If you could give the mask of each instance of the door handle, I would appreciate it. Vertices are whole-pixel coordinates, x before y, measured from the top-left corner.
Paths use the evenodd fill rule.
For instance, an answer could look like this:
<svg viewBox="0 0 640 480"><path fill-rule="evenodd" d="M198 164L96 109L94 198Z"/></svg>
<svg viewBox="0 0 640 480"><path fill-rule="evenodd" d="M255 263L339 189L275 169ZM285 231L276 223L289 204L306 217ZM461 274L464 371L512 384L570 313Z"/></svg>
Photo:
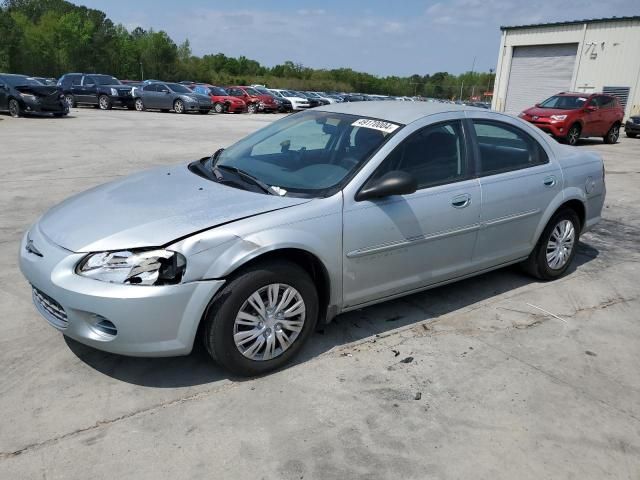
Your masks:
<svg viewBox="0 0 640 480"><path fill-rule="evenodd" d="M455 208L464 208L471 204L471 196L468 194L462 194L454 197L453 197L451 201L451 205Z"/></svg>
<svg viewBox="0 0 640 480"><path fill-rule="evenodd" d="M552 187L556 185L556 177L553 175L546 177L543 182L546 187Z"/></svg>

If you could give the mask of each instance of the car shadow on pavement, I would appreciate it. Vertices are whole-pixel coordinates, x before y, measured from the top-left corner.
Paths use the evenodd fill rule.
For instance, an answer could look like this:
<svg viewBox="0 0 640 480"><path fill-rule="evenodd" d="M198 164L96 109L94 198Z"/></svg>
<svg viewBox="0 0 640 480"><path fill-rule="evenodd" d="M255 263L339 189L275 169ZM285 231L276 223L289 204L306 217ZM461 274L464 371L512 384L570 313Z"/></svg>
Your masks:
<svg viewBox="0 0 640 480"><path fill-rule="evenodd" d="M293 363L301 364L337 347L424 321L434 320L441 316L473 304L536 282L533 278L523 273L518 266L511 266L472 278L343 314L339 316L322 331L312 336ZM157 358L128 357L100 351L64 337L69 348L82 362L105 375L124 382L147 387L160 388L175 388L207 384L226 379L241 381L247 379L235 377L213 363L203 346L197 341L191 354L183 357ZM573 273L578 267L591 261L600 254L594 246L580 242L575 259L568 273Z"/></svg>

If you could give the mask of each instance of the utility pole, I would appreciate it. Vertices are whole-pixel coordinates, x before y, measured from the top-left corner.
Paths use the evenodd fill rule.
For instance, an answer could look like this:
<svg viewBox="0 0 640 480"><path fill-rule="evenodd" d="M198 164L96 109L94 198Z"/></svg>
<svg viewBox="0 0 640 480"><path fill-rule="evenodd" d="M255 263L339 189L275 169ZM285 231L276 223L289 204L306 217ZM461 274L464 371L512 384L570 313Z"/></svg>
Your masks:
<svg viewBox="0 0 640 480"><path fill-rule="evenodd" d="M145 81L144 80L143 63L141 62L139 62L140 66L140 71L141 81Z"/></svg>

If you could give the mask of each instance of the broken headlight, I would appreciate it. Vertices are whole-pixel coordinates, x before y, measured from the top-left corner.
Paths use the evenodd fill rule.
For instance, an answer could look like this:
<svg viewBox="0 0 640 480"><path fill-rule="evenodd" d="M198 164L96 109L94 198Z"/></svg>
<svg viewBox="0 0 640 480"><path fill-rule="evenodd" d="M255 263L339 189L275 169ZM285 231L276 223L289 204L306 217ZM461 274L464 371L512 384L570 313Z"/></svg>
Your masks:
<svg viewBox="0 0 640 480"><path fill-rule="evenodd" d="M80 275L104 282L138 285L158 285L175 284L180 282L186 268L186 258L179 253L167 250L125 250L123 251L95 253L87 256L77 265L76 272Z"/></svg>

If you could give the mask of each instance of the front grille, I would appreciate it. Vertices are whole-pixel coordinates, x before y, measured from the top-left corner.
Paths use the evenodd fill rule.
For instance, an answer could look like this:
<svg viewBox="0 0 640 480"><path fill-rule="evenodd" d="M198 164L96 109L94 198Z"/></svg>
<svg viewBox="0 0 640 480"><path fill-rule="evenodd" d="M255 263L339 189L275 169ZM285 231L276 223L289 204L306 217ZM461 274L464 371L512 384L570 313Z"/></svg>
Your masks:
<svg viewBox="0 0 640 480"><path fill-rule="evenodd" d="M34 303L42 315L55 327L65 329L68 325L67 314L62 306L52 298L47 295L43 292L32 286L33 299Z"/></svg>

